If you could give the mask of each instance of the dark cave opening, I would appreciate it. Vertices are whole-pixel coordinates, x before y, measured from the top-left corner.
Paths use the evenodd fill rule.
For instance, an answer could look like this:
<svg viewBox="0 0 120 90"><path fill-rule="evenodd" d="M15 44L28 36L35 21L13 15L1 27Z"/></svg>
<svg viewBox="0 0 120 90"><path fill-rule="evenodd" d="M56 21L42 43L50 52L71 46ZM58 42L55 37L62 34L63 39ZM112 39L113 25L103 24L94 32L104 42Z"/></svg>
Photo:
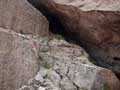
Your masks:
<svg viewBox="0 0 120 90"><path fill-rule="evenodd" d="M32 5L40 11L41 11L44 16L46 17L49 22L49 28L50 32L54 33L55 34L59 34L57 33L63 34L63 30L64 32L63 28L64 29L62 25L59 21L58 18L51 14L46 11L48 10L46 10L41 7L38 7L40 6L36 4L36 1L32 0L28 0Z"/></svg>
<svg viewBox="0 0 120 90"><path fill-rule="evenodd" d="M37 9L41 12L42 12L42 14L46 17L49 22L49 30L51 33L56 35L57 34L58 34L64 37L65 40L72 43L76 43L79 44L77 43L79 40L78 41L76 35L72 33L73 34L66 32L65 28L61 22L60 22L59 18L58 18L54 15L50 14L52 13L47 13L50 11L48 11L44 8L40 7L39 4L37 6L36 0L28 0L28 2L29 2ZM75 36L76 37L71 37L71 36Z"/></svg>
<svg viewBox="0 0 120 90"><path fill-rule="evenodd" d="M113 59L117 61L120 61L120 57L114 57Z"/></svg>

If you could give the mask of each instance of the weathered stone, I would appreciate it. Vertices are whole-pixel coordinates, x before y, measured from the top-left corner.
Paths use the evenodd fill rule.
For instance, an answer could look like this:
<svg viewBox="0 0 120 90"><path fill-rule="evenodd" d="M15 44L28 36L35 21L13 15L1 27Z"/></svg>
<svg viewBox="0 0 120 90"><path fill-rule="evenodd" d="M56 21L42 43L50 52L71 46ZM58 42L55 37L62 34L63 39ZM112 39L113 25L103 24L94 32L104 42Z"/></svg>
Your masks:
<svg viewBox="0 0 120 90"><path fill-rule="evenodd" d="M48 21L46 19L40 12L27 2L27 0L0 0L0 27L1 27L13 30L17 32L23 33L26 34L32 34L43 35L47 35L48 33Z"/></svg>
<svg viewBox="0 0 120 90"><path fill-rule="evenodd" d="M21 87L23 85L27 84L28 80L34 77L39 69L39 59L35 43L31 40L28 38L26 38L26 36L18 34L12 31L1 28L0 29L0 90L14 90Z"/></svg>
<svg viewBox="0 0 120 90"><path fill-rule="evenodd" d="M77 7L78 8L86 11L91 10L100 10L115 11L120 11L120 0L53 0L57 3L68 5L72 5Z"/></svg>
<svg viewBox="0 0 120 90"><path fill-rule="evenodd" d="M49 0L29 0L32 4L43 12L46 16L49 15L56 18L60 23L61 21L62 26L65 28L64 33L66 33L67 37L73 38L76 41L83 45L92 57L96 60L98 65L106 67L114 71L119 77L120 75L120 29L120 12L106 11L82 11L77 8L77 7L66 5L62 5L58 4L53 1ZM55 21L54 23L56 23Z"/></svg>
<svg viewBox="0 0 120 90"><path fill-rule="evenodd" d="M36 76L29 83L32 87L36 87L36 89L45 90L119 90L120 88L120 82L113 73L109 70L96 66L89 61L89 57L86 53L81 47L71 44L70 44L63 40L51 39L51 40L43 38L40 38L39 41L40 46L39 51L39 55L41 59L40 65L40 69ZM48 47L48 49L44 48L41 49L41 47ZM33 88L32 90L34 90Z"/></svg>

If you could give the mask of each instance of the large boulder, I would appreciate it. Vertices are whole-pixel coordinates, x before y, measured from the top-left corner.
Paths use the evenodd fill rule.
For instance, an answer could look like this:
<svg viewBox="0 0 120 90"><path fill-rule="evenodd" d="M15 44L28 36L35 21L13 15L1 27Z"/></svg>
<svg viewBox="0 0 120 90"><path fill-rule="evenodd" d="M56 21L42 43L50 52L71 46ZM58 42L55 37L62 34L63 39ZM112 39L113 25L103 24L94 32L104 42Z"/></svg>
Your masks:
<svg viewBox="0 0 120 90"><path fill-rule="evenodd" d="M104 68L99 67L94 65L95 64L90 63L90 60L88 55L85 51L85 50L78 46L73 44L69 44L69 43L59 38L61 40L55 39L39 38L38 40L40 45L39 50L39 55L41 59L40 64L40 69L36 76L28 82L28 85L25 85L18 90L120 90L120 83L118 79L116 77L111 71Z"/></svg>
<svg viewBox="0 0 120 90"><path fill-rule="evenodd" d="M13 30L17 32L23 33L26 34L30 34L47 35L48 33L48 22L44 16L36 9L30 4L26 1L28 0L0 0L0 27L1 27Z"/></svg>
<svg viewBox="0 0 120 90"><path fill-rule="evenodd" d="M53 0L57 3L58 3L66 5L71 5L75 6L80 9L85 11L92 10L97 10L112 11L120 11L120 0Z"/></svg>
<svg viewBox="0 0 120 90"><path fill-rule="evenodd" d="M100 65L101 66L106 67L112 70L120 77L120 12L118 11L82 11L78 8L73 6L68 5L64 5L58 4L53 1L49 0L29 0L32 4L40 10L47 16L47 15L51 15L51 17L55 17L52 21L51 18L49 20L53 22L54 21L53 26L58 20L64 28L65 29L61 29L60 32L63 31L63 34L69 38L72 39L81 45L88 51L92 58L93 58L96 60L96 64ZM60 30L58 28L56 32ZM55 19L57 20L54 20Z"/></svg>
<svg viewBox="0 0 120 90"><path fill-rule="evenodd" d="M38 71L39 69L39 58L37 52L36 45L33 41L28 38L26 38L26 36L18 34L12 31L7 30L2 28L0 28L0 90L14 90L21 87L22 85L27 84L28 80L34 77Z"/></svg>

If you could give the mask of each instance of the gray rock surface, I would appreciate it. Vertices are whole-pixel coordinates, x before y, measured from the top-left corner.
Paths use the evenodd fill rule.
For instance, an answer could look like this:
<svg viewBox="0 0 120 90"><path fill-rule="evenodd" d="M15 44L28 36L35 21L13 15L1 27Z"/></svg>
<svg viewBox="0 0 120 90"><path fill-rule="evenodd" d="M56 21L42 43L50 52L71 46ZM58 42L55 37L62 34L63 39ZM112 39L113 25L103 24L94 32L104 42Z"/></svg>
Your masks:
<svg viewBox="0 0 120 90"><path fill-rule="evenodd" d="M30 4L26 1L28 0L0 0L0 27L1 27L13 30L17 32L23 33L26 34L33 34L46 35L48 34L48 30L49 26L48 27L48 22L44 16L36 9Z"/></svg>
<svg viewBox="0 0 120 90"><path fill-rule="evenodd" d="M20 90L26 90L25 88L29 88L28 90L119 90L120 88L120 83L119 81L113 73L109 70L96 66L91 63L90 63L88 54L81 48L78 46L71 44L70 44L63 40L51 39L44 38L40 38L39 41L40 46L39 51L39 57L41 58L40 65L40 69L36 76L28 82L28 86L23 86L22 89L17 89Z"/></svg>
<svg viewBox="0 0 120 90"><path fill-rule="evenodd" d="M91 10L98 10L113 11L120 11L120 0L53 0L56 2L62 4L68 5L72 5L77 7L82 10L86 11Z"/></svg>
<svg viewBox="0 0 120 90"><path fill-rule="evenodd" d="M20 87L25 84L27 84L28 80L34 77L38 71L39 69L39 59L38 55L37 50L33 41L27 38L26 39L24 35L20 35L12 31L1 28L0 29L0 90L14 90L19 87Z"/></svg>

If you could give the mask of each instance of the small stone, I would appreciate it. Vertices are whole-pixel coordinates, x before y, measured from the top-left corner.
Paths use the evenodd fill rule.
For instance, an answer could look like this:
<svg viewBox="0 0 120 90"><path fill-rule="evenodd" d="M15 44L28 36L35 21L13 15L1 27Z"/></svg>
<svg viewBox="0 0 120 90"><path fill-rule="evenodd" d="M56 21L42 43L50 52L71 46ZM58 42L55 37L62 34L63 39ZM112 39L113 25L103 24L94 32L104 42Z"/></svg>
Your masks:
<svg viewBox="0 0 120 90"><path fill-rule="evenodd" d="M47 90L43 87L40 87L36 90Z"/></svg>

